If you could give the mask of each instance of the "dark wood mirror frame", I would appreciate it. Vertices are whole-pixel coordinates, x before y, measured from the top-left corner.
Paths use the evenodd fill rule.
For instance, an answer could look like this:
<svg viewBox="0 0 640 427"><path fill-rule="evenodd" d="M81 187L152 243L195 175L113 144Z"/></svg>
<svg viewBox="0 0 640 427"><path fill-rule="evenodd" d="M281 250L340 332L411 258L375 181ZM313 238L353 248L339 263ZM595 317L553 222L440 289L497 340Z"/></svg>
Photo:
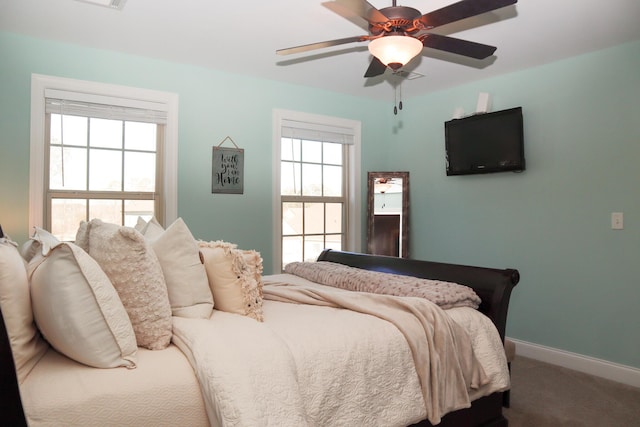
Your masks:
<svg viewBox="0 0 640 427"><path fill-rule="evenodd" d="M402 208L401 206L402 215L401 219L400 246L401 250L400 257L405 258L409 258L409 236L410 232L409 227L409 172L368 172L367 179L367 252L371 254L376 254L375 244L376 232L374 225L375 215L375 193L374 188L376 180L383 178L387 179L398 178L402 178ZM384 256L389 254L380 254Z"/></svg>

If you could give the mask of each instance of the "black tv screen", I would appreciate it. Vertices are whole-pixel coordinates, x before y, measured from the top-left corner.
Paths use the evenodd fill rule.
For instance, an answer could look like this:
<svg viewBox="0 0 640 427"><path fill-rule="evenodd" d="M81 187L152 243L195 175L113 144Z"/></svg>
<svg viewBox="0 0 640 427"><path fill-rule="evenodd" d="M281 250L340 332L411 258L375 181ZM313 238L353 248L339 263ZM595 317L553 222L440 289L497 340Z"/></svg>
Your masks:
<svg viewBox="0 0 640 427"><path fill-rule="evenodd" d="M525 170L525 166L522 107L517 107L500 111L474 115L459 119L455 119L445 122L446 168L446 175L463 175Z"/></svg>

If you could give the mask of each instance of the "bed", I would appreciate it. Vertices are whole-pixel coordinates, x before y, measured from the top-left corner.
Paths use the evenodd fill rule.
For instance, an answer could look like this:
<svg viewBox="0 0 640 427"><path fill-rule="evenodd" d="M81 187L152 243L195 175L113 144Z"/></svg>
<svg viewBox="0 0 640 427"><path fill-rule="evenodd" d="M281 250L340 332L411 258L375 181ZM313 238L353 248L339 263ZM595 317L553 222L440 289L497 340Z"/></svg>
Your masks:
<svg viewBox="0 0 640 427"><path fill-rule="evenodd" d="M67 425L189 425L338 425L350 417L370 425L507 426L507 421L502 414L502 395L509 387L502 382L495 391L472 394L470 407L448 411L435 418L426 413L421 398L419 369L395 371L363 362L367 358L352 352L354 347L362 346L365 352L384 347L377 364L401 358L413 363L411 347L391 322L365 313L339 308L326 302L314 305L289 300L289 286L305 286L306 292L324 294L324 286L287 273L263 277L265 297L263 308L264 322L214 309L210 320L173 318L173 337L170 345L159 351L137 348L137 369L98 369L78 363L51 348L47 349L24 380L19 384L4 316L0 317L0 388L3 398L0 405L3 421L9 425L60 425L60 419ZM317 261L371 272L459 283L472 288L481 300L478 310L493 324L496 339L501 344L504 339L510 293L519 280L518 270L487 268L324 250ZM323 364L309 368L320 352L342 360L340 367ZM356 376L375 377L373 385L348 382L349 370ZM213 372L203 360L210 358L217 365L225 363L236 368ZM342 328L346 335L323 342L322 333L337 334ZM209 375L214 395L206 394L203 377ZM233 399L246 397L242 403L227 407L226 399ZM374 397L381 383L389 383L394 392L382 390ZM355 397L351 403L337 393L345 390ZM262 411L275 409L282 412L265 418ZM302 333L297 324L305 323L309 334ZM381 399L388 403L389 409L379 409ZM503 355L487 357L506 363ZM298 383L303 384L299 393L292 392ZM396 342L388 347L387 336ZM361 345L363 336L372 341ZM286 347L278 345L284 339ZM226 343L213 346L209 343Z"/></svg>

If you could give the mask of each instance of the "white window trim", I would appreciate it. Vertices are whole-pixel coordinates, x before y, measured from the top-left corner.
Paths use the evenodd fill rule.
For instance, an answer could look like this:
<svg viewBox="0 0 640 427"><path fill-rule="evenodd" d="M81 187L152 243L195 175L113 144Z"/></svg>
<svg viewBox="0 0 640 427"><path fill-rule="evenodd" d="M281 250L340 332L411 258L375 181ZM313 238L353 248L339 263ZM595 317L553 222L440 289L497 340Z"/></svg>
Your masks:
<svg viewBox="0 0 640 427"><path fill-rule="evenodd" d="M166 135L165 139L163 179L164 177L165 207L164 217L166 225L172 223L177 217L177 176L178 154L178 95L172 93L87 81L56 77L36 74L32 74L31 87L31 116L30 161L29 214L29 226L31 231L35 226L42 227L44 222L44 194L45 104L45 90L59 90L77 92L92 95L133 100L131 102L152 102L165 108L167 112Z"/></svg>
<svg viewBox="0 0 640 427"><path fill-rule="evenodd" d="M278 109L273 110L273 171L272 175L273 225L273 272L280 272L282 268L281 259L281 235L282 231L280 193L280 170L281 132L283 121L295 121L333 125L353 130L353 144L348 146L349 150L348 168L349 168L347 201L348 205L347 211L348 231L345 250L361 252L361 172L360 168L361 158L361 123L358 121L328 116Z"/></svg>

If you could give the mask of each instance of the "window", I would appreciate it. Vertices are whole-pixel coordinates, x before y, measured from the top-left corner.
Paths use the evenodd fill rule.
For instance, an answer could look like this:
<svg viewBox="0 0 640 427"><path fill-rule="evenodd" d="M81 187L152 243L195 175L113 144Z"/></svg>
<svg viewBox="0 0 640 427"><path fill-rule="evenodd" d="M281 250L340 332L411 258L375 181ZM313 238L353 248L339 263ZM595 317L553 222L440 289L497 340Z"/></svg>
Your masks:
<svg viewBox="0 0 640 427"><path fill-rule="evenodd" d="M274 228L278 231L277 235L275 271L279 271L291 261L314 261L323 249L328 248L339 250L358 250L358 245L355 237L359 228L359 186L358 173L360 122L299 113L278 111L275 116L277 133L275 153L277 153L274 189L276 189L277 223Z"/></svg>
<svg viewBox="0 0 640 427"><path fill-rule="evenodd" d="M48 229L61 240L73 240L80 221L99 218L109 222L133 226L138 216L148 219L152 216L170 221L176 217L175 194L175 158L176 144L174 123L177 101L173 95L122 87L33 75L32 87L32 130L30 223Z"/></svg>

